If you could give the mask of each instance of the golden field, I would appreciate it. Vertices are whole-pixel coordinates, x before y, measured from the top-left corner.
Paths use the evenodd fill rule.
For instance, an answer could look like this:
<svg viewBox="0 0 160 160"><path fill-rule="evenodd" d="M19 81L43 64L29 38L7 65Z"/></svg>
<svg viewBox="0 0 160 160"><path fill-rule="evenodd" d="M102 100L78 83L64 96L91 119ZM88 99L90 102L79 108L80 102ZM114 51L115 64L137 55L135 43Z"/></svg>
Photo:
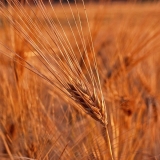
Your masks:
<svg viewBox="0 0 160 160"><path fill-rule="evenodd" d="M159 130L160 124L159 116L160 92L160 46L160 3L111 3L101 4L97 3L81 4L57 4L53 5L40 3L36 6L27 4L25 6L15 1L11 6L6 7L1 2L0 17L0 111L0 159L10 159L65 160L160 160L160 154L159 148L160 144Z"/></svg>

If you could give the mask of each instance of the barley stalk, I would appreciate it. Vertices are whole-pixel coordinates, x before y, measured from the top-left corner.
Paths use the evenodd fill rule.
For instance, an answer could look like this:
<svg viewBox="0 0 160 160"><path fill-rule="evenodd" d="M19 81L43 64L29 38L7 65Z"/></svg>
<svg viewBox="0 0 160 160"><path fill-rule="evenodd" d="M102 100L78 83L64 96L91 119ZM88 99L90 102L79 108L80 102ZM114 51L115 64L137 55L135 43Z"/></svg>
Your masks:
<svg viewBox="0 0 160 160"><path fill-rule="evenodd" d="M3 15L8 19L11 24L28 43L32 48L32 50L48 72L52 75L48 77L34 66L30 64L22 57L13 51L9 51L16 57L15 61L16 61L37 74L49 82L60 91L64 93L68 97L76 102L78 106L94 119L100 122L106 129L107 136L110 155L112 160L113 160L113 152L111 146L111 142L109 134L108 127L107 113L102 91L99 77L98 70L95 53L93 45L89 22L84 3L82 0L83 5L88 28L89 32L88 40L91 53L92 53L93 65L91 63L86 46L86 41L84 37L82 23L81 25L81 20L77 7L78 17L78 21L75 20L73 11L68 0L68 4L75 22L80 39L86 54L87 62L83 60L84 58L81 52L77 41L71 25L66 15L67 22L78 50L78 54L79 54L84 64L87 71L87 77L83 72L80 65L76 55L68 38L64 30L50 1L50 5L54 14L57 19L59 26L57 27L55 23L47 12L46 8L42 1L34 0L34 2L38 7L43 17L46 21L46 28L44 28L38 17L36 16L36 12L30 8L32 13L38 21L34 22L30 16L26 13L25 9L18 0L11 0L11 2L7 0L10 10L2 10L6 7L1 3L2 8L1 9ZM41 28L45 29L46 35L53 43L51 44L47 38L42 35ZM12 16L12 12L17 12L18 19L9 18ZM57 48L58 50L58 54L53 48L52 44ZM64 14L66 14L61 1L60 1ZM62 32L59 31L58 27L61 27ZM26 1L29 6L30 7L29 1Z"/></svg>

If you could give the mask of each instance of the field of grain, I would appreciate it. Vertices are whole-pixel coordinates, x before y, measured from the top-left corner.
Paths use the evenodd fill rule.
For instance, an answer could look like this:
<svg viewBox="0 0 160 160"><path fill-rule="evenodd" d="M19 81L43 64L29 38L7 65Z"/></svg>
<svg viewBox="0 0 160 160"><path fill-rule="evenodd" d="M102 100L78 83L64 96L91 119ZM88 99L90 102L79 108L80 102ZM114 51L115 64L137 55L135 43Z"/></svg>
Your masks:
<svg viewBox="0 0 160 160"><path fill-rule="evenodd" d="M4 6L1 0L0 5L0 120L0 159L4 160L8 159L15 160L88 160L160 160L160 136L159 132L160 128L159 112L160 96L160 8L160 3L105 3L107 4L92 3L86 4L84 8L83 3L73 4L49 4L37 3L37 6L26 4L25 6L15 0L12 5Z"/></svg>

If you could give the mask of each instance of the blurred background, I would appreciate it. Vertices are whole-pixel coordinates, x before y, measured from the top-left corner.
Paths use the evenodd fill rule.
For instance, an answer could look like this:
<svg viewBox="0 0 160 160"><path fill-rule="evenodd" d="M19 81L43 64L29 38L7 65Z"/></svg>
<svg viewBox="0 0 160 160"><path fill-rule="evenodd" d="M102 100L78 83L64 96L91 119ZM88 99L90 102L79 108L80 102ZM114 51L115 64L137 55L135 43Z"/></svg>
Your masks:
<svg viewBox="0 0 160 160"><path fill-rule="evenodd" d="M49 59L49 54L52 48L58 56L61 53L54 43L54 31L49 23L55 24L57 31L64 37L66 35L72 47L84 74L88 79L88 73L80 56L79 49L84 57L84 61L86 61L84 47L78 32L75 21L78 21L80 16L83 33L86 40L86 46L90 62L93 62L92 53L90 47L90 41L86 39L90 36L85 13L81 0L76 1L78 6L78 13L74 1L70 1L72 9L71 11L67 1L62 1L63 9L60 2L56 0L52 2L53 6L47 0L39 1L28 0L28 3L23 0L7 5L11 1L1 0L0 17L0 126L0 159L31 159L56 160L60 159L69 160L111 160L106 131L104 127L84 112L78 104L67 97L51 83L56 81L52 74L46 70L45 63L41 62L34 44L35 43L40 51ZM159 120L160 88L160 8L159 0L129 0L131 1L119 0L99 1L85 0L85 4L99 71L100 79L109 118L109 132L114 159L121 160L160 160L160 136L159 132L160 122ZM32 72L35 67L39 73L44 74L50 81L43 78ZM28 66L26 62L32 65L34 68L27 69ZM24 30L28 37L23 36L23 30ZM94 63L91 63L91 67L94 68ZM42 10L40 4L44 5ZM56 66L51 60L51 64ZM31 44L29 40L33 40ZM54 52L51 56L55 56ZM72 15L72 10L75 17ZM45 15L48 15L48 20Z"/></svg>

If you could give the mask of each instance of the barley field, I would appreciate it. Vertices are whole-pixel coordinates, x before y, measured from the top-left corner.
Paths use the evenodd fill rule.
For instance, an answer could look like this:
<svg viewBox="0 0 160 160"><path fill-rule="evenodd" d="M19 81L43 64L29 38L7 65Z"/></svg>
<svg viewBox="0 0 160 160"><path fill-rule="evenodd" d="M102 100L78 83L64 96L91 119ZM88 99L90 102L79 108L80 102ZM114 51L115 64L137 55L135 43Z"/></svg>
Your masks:
<svg viewBox="0 0 160 160"><path fill-rule="evenodd" d="M160 160L160 122L159 118L160 110L160 31L160 3L156 2L151 3L115 2L99 3L77 1L69 3L69 1L63 2L56 2L36 0L30 1L7 0L6 2L1 0L0 5L0 120L0 160L7 160L9 159L14 160Z"/></svg>

